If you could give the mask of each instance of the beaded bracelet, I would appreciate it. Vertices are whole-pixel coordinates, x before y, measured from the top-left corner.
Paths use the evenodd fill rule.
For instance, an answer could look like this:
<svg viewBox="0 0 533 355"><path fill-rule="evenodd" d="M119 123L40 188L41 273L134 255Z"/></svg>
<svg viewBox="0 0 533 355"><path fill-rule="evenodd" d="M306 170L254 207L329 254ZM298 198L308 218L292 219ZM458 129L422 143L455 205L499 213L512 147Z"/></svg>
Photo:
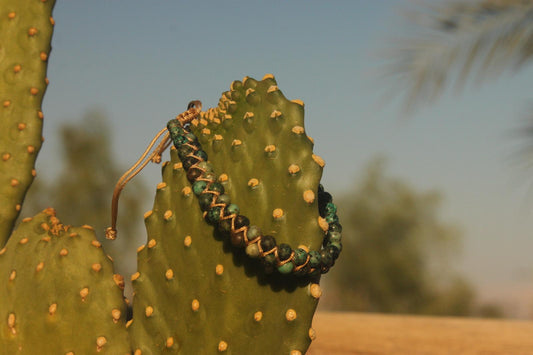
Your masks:
<svg viewBox="0 0 533 355"><path fill-rule="evenodd" d="M240 208L231 202L222 184L218 182L212 166L208 161L207 153L203 150L196 136L190 131L188 123L183 124L183 120L173 119L168 122L167 128L192 188L193 193L197 196L205 220L210 224L218 227L219 231L230 236L230 241L234 247L245 247L246 254L252 258L259 258L265 267L265 272L271 272L275 267L281 274L310 275L328 272L338 257L342 248L341 239L342 228L336 213L337 208L332 201L332 196L319 185L318 196L319 215L328 223L328 228L320 251L309 251L306 247L301 246L295 250L285 243L277 244L275 237L268 235L262 235L260 228L254 225L250 225L249 219L240 213Z"/></svg>
<svg viewBox="0 0 533 355"><path fill-rule="evenodd" d="M217 227L220 232L230 236L231 244L236 247L244 247L247 255L252 258L260 259L268 274L275 269L282 274L308 275L312 276L325 273L333 266L342 249L341 238L342 227L336 214L337 208L332 201L332 197L320 184L318 191L318 204L319 214L326 222L328 226L320 251L309 251L304 245L294 249L289 245L284 243L277 245L275 237L268 235L262 235L260 228L250 224L249 219L240 213L240 208L231 202L229 195L225 194L224 186L218 182L212 166L208 161L207 153L203 150L197 138L190 130L190 121L199 115L201 108L201 102L192 100L187 110L168 122L166 129L161 130L151 142L141 157L117 182L113 195L111 213L111 227L106 228L106 238L115 239L117 234L116 227L119 196L126 183L142 170L149 161L160 163L162 153L172 141L176 149L194 193L197 197L206 222ZM152 153L147 155L161 135L162 140Z"/></svg>

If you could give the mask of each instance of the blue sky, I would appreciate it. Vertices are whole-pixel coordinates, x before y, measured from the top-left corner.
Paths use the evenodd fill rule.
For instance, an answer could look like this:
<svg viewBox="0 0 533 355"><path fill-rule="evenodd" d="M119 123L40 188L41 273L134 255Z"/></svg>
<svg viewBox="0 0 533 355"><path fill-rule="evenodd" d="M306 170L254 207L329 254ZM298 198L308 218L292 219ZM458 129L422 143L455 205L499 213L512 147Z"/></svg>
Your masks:
<svg viewBox="0 0 533 355"><path fill-rule="evenodd" d="M399 96L390 94L391 83L378 76L385 58L383 52L405 25L399 14L408 1L215 1L59 0L54 11L56 25L48 74L51 82L44 103L46 141L38 165L45 176L53 175L43 167L56 159L59 149L54 143L55 131L62 122L77 120L90 108L104 109L116 131L114 149L125 167L134 162L150 138L193 99L201 99L208 108L216 104L221 92L227 90L231 81L247 75L260 79L266 73L273 73L287 98L304 100L306 107L306 130L315 140L315 151L327 161L323 180L327 188L338 195L350 189L368 161L379 154L388 157L391 175L402 177L419 189L438 189L444 193L443 217L462 227L465 235L462 256L457 259L457 268L463 271L486 293L485 298L499 297L497 290L521 287L533 303L532 215L533 195L526 189L533 179L511 162L519 140L510 134L520 127L531 97L532 67L480 85L469 85L459 92L448 91L437 103L426 106L407 119L402 116ZM151 166L143 175L154 186L159 180L159 168ZM507 294L507 302L517 301Z"/></svg>

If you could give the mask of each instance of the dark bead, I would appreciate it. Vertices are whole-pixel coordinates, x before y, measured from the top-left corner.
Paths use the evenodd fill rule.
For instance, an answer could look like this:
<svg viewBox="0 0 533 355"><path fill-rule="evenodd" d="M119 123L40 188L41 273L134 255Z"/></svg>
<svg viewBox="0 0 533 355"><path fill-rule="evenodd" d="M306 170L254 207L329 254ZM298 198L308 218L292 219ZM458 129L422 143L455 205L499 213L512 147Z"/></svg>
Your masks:
<svg viewBox="0 0 533 355"><path fill-rule="evenodd" d="M194 153L194 148L186 144L182 145L177 149L177 151L178 155L181 160L185 159L187 156L193 153Z"/></svg>
<svg viewBox="0 0 533 355"><path fill-rule="evenodd" d="M321 184L319 184L318 191L319 194L325 191L323 185Z"/></svg>
<svg viewBox="0 0 533 355"><path fill-rule="evenodd" d="M330 254L333 260L336 260L340 254L342 246L341 248L338 248L340 247L336 246L341 244L336 242L337 245L332 245L331 244L326 247L326 251Z"/></svg>
<svg viewBox="0 0 533 355"><path fill-rule="evenodd" d="M216 224L220 219L221 208L219 207L213 207L207 212L206 217L206 221L211 224Z"/></svg>
<svg viewBox="0 0 533 355"><path fill-rule="evenodd" d="M328 251L327 249L323 249L320 253L321 260L321 264L325 266L329 267L333 264L333 260L334 261L332 256Z"/></svg>
<svg viewBox="0 0 533 355"><path fill-rule="evenodd" d="M271 254L265 255L262 259L262 261L263 265L267 266L271 266L275 265L276 261L275 255L272 252Z"/></svg>
<svg viewBox="0 0 533 355"><path fill-rule="evenodd" d="M309 259L309 264L312 268L316 268L320 266L321 262L321 256L319 252L313 250L309 252L310 260Z"/></svg>
<svg viewBox="0 0 533 355"><path fill-rule="evenodd" d="M340 232L338 232L328 231L327 236L327 242L330 243L336 243L341 241L342 236Z"/></svg>
<svg viewBox="0 0 533 355"><path fill-rule="evenodd" d="M299 248L295 250L295 252L294 261L296 266L302 265L306 262L307 258L307 252L303 249Z"/></svg>
<svg viewBox="0 0 533 355"><path fill-rule="evenodd" d="M231 230L231 219L222 219L224 220L220 220L218 224L218 230L222 233L226 234L230 232Z"/></svg>
<svg viewBox="0 0 533 355"><path fill-rule="evenodd" d="M209 187L209 191L215 191L221 194L224 194L224 189L223 185L217 182L213 182Z"/></svg>
<svg viewBox="0 0 533 355"><path fill-rule="evenodd" d="M234 223L235 229L239 229L245 226L249 226L250 222L248 218L246 216L242 215L239 215L235 217L235 219Z"/></svg>
<svg viewBox="0 0 533 355"><path fill-rule="evenodd" d="M238 247L242 247L244 244L244 237L243 232L239 232L237 233L233 233L231 236L231 242L233 246Z"/></svg>
<svg viewBox="0 0 533 355"><path fill-rule="evenodd" d="M187 170L187 179L192 183L194 182L201 176L202 172L201 170L194 168Z"/></svg>
<svg viewBox="0 0 533 355"><path fill-rule="evenodd" d="M291 255L292 251L291 247L288 244L282 243L278 246L278 256L281 261L288 259Z"/></svg>
<svg viewBox="0 0 533 355"><path fill-rule="evenodd" d="M186 156L182 161L183 166L185 170L189 170L191 166L198 162L198 160L196 157L192 156Z"/></svg>
<svg viewBox="0 0 533 355"><path fill-rule="evenodd" d="M229 205L231 202L229 195L223 194L222 194L218 196L216 202L218 204L222 204Z"/></svg>
<svg viewBox="0 0 533 355"><path fill-rule="evenodd" d="M338 222L334 222L330 224L329 223L329 227L328 231L331 232L337 232L341 233L342 231L342 227L340 223Z"/></svg>
<svg viewBox="0 0 533 355"><path fill-rule="evenodd" d="M202 161L207 161L208 157L206 152L200 149L199 149L193 154L196 156Z"/></svg>
<svg viewBox="0 0 533 355"><path fill-rule="evenodd" d="M332 199L331 195L327 192L323 192L318 194L318 204L319 212L320 216L324 217L325 215L325 213L326 205L332 201Z"/></svg>
<svg viewBox="0 0 533 355"><path fill-rule="evenodd" d="M324 192L319 193L318 196L319 203L321 203L325 205L332 202L332 197L330 193L324 191Z"/></svg>
<svg viewBox="0 0 533 355"><path fill-rule="evenodd" d="M269 235L266 235L261 238L260 245L263 252L267 252L274 248L276 245L276 243L275 238Z"/></svg>
<svg viewBox="0 0 533 355"><path fill-rule="evenodd" d="M308 273L310 269L310 267L309 263L308 263L297 271L295 271L295 274L298 275L304 275Z"/></svg>
<svg viewBox="0 0 533 355"><path fill-rule="evenodd" d="M322 274L326 274L330 269L330 267L328 266L322 265L320 269L320 273Z"/></svg>
<svg viewBox="0 0 533 355"><path fill-rule="evenodd" d="M202 193L198 198L199 204L202 210L205 211L211 206L214 195L210 193Z"/></svg>

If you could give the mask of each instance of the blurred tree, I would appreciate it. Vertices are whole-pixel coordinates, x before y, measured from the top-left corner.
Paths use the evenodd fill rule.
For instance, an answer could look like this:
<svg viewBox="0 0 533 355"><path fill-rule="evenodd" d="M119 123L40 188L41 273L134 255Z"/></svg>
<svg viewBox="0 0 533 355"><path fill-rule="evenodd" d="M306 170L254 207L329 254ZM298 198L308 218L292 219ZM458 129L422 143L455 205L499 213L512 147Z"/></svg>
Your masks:
<svg viewBox="0 0 533 355"><path fill-rule="evenodd" d="M386 175L383 159L377 159L370 164L360 184L345 199L338 202L344 229L343 252L337 266L333 268L326 279L328 291L333 296L326 298L325 309L381 312L450 315L481 315L477 310L474 291L470 285L450 269L450 257L452 252L456 252L461 235L456 227L442 221L439 212L441 197L437 192L418 192L404 182Z"/></svg>
<svg viewBox="0 0 533 355"><path fill-rule="evenodd" d="M62 166L59 174L52 182L43 181L40 176L36 179L27 196L22 215L26 216L31 215L47 207L54 207L61 221L66 224L78 226L87 224L93 227L106 252L112 256L115 262L117 272L126 275L132 274L136 270L135 254L137 246L143 243L145 235L141 228L142 214L141 205L147 196L146 188L139 177L128 184L121 197L120 218L118 222L119 236L115 241L105 240L104 229L110 225L110 204L115 183L126 169L123 164L117 162L111 151L111 131L105 116L100 111L89 111L79 124L67 123L60 127Z"/></svg>
<svg viewBox="0 0 533 355"><path fill-rule="evenodd" d="M492 0L456 1L427 2L426 6L417 6L415 11L410 14L410 23L414 25L414 32L408 35L407 39L396 41L391 53L387 73L393 75L402 88L400 92L406 93L408 107L421 102L428 102L439 96L448 83L455 81L462 84L472 74L477 80L498 74L507 69L520 69L533 60L533 0ZM455 65L459 70L456 76L453 70Z"/></svg>

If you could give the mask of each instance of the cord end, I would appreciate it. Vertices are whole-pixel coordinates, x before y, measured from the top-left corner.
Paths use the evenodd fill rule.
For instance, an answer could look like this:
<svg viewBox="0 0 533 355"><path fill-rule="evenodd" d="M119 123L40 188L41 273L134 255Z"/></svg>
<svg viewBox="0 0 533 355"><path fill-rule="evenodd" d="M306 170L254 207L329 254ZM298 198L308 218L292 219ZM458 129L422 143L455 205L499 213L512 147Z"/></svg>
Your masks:
<svg viewBox="0 0 533 355"><path fill-rule="evenodd" d="M113 240L115 240L117 235L117 230L111 227L107 227L109 228L106 228L105 235L106 239Z"/></svg>

